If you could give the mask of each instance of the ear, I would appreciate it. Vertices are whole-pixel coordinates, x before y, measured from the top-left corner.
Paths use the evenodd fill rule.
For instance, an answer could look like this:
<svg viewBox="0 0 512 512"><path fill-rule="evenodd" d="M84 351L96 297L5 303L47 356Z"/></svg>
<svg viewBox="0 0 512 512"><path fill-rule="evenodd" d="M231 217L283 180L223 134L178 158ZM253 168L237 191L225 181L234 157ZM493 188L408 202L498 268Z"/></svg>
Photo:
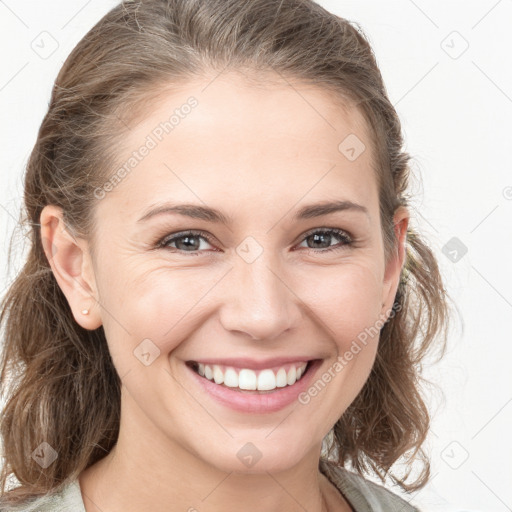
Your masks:
<svg viewBox="0 0 512 512"><path fill-rule="evenodd" d="M410 215L408 211L405 207L401 206L396 211L393 219L396 244L385 267L384 281L382 301L383 308L382 313L389 316L393 305L400 280L401 272L405 261L406 253L406 238Z"/></svg>
<svg viewBox="0 0 512 512"><path fill-rule="evenodd" d="M83 239L75 237L64 221L62 208L52 205L47 205L42 211L40 217L42 245L58 285L66 297L77 323L85 329L93 330L102 325L92 263L89 252L87 242ZM88 310L88 314L84 314L83 310Z"/></svg>

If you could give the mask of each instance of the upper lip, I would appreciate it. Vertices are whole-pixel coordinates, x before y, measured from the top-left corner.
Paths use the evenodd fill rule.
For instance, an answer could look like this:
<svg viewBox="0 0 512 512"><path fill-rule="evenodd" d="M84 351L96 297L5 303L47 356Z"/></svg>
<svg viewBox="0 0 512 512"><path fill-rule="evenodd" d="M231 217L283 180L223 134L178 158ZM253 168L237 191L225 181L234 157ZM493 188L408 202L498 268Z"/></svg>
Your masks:
<svg viewBox="0 0 512 512"><path fill-rule="evenodd" d="M190 363L194 362L209 365L215 365L230 366L238 368L242 368L258 370L275 367L291 363L306 363L315 359L315 358L304 356L296 356L294 357L285 357L273 358L262 360L258 360L247 358L219 358L197 359L186 361Z"/></svg>

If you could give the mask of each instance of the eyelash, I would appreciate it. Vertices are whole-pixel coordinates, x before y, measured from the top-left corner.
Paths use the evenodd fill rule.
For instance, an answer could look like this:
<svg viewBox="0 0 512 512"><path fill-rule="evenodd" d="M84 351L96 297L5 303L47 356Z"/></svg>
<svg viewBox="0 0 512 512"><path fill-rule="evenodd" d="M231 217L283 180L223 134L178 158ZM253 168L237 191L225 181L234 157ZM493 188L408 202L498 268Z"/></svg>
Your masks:
<svg viewBox="0 0 512 512"><path fill-rule="evenodd" d="M334 228L318 228L304 234L304 235L300 243L304 242L308 237L318 233L325 234L335 235L343 242L342 245L336 245L323 249L303 248L314 253L323 253L345 249L354 243L353 238L346 232L342 230ZM169 247L167 244L171 243L188 236L199 237L203 238L212 245L214 245L212 238L206 233L202 231L191 230L167 236L158 242L156 247L171 250L174 252L183 253L192 256L196 256L200 255L201 251L185 251L175 248Z"/></svg>

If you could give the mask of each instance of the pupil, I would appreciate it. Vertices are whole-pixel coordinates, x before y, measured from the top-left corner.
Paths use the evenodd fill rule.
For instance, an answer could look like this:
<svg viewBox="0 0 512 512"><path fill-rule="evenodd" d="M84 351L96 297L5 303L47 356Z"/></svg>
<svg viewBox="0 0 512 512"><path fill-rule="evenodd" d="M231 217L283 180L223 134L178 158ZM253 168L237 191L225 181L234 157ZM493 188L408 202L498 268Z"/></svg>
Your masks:
<svg viewBox="0 0 512 512"><path fill-rule="evenodd" d="M185 250L188 248L196 249L200 246L199 245L197 238L194 234L190 236L184 236L178 239L176 243L177 246L180 245L180 241L183 241ZM180 248L181 250L181 247L177 247ZM195 244L194 242L195 239Z"/></svg>
<svg viewBox="0 0 512 512"><path fill-rule="evenodd" d="M329 244L331 235L323 233L324 234L316 234L312 235L313 238L315 243L320 241L320 243L322 238L329 240L327 241L329 242L325 245L324 243L324 247L327 247L331 244Z"/></svg>

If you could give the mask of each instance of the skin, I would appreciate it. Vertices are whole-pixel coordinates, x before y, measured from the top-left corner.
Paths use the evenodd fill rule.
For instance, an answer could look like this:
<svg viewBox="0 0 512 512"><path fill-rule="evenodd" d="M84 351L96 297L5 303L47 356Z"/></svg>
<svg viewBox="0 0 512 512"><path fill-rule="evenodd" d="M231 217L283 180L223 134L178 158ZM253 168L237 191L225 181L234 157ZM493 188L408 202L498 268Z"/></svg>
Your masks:
<svg viewBox="0 0 512 512"><path fill-rule="evenodd" d="M395 216L396 249L386 264L379 215L377 181L371 166L371 144L364 119L355 108L342 109L325 90L312 86L274 82L266 87L250 84L238 75L224 74L216 79L187 84L181 92L164 93L141 121L131 127L118 154L123 163L153 129L192 94L200 103L97 206L94 258L88 240L72 237L64 225L60 209L49 204L41 214L42 237L53 272L72 309L76 321L87 330L103 326L122 388L120 435L114 451L79 475L86 512L197 510L205 512L251 510L255 512L351 510L348 502L318 470L322 440L360 391L374 362L378 341L375 336L309 404L294 403L276 412L264 414L239 413L218 403L200 389L184 362L209 357L247 357L258 359L299 354L323 359L316 376L326 373L362 332L390 313L404 260L408 210L400 207ZM169 200L217 208L234 219L229 226L178 215L159 215L143 223L136 222L153 204ZM345 210L297 222L292 215L303 205L336 199L349 200L367 207L368 213ZM176 241L166 248L155 248L158 239L192 228L210 234L214 242L195 237L194 255ZM356 134L367 149L352 162L337 149L348 134ZM317 245L305 232L327 228L343 229L355 239L350 246L334 235ZM151 339L161 354L147 367L132 353L143 339ZM235 250L250 235L262 249L261 255L249 264ZM263 454L257 464L247 469L236 454L249 441Z"/></svg>

